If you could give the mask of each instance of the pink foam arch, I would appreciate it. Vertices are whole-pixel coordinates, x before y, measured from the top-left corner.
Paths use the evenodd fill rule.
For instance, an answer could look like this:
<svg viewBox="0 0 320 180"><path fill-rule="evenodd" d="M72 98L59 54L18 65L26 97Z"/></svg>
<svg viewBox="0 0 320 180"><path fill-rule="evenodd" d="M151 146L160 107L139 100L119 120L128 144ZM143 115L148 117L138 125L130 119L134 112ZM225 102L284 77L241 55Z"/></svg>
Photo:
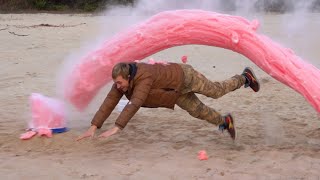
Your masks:
<svg viewBox="0 0 320 180"><path fill-rule="evenodd" d="M162 12L124 31L119 33L107 41L99 48L89 53L82 59L80 64L75 67L65 79L64 97L70 102L79 110L85 109L99 90L111 80L111 72L113 65L120 61L130 61L141 60L159 51L172 47L192 44L213 46L232 50L245 56L263 70L274 78L297 91L304 96L307 101L320 113L320 87L320 73L318 69L312 65L304 61L291 50L282 46L264 35L256 33L259 23L257 20L249 21L243 17L217 13L200 10L176 10Z"/></svg>

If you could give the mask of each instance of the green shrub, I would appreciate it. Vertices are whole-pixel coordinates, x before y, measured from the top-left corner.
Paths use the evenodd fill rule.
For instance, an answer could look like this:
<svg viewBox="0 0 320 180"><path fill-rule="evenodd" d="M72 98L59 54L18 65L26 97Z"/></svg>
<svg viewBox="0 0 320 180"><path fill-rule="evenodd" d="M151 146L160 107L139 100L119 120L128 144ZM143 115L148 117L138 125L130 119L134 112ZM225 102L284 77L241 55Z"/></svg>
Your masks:
<svg viewBox="0 0 320 180"><path fill-rule="evenodd" d="M65 11L69 9L69 6L65 5L52 5L47 8L50 10L61 11Z"/></svg>
<svg viewBox="0 0 320 180"><path fill-rule="evenodd" d="M97 4L93 4L85 3L83 6L82 10L86 11L87 12L91 12L97 9L98 5Z"/></svg>
<svg viewBox="0 0 320 180"><path fill-rule="evenodd" d="M34 0L33 3L36 9L41 10L42 10L46 9L47 1L48 0Z"/></svg>

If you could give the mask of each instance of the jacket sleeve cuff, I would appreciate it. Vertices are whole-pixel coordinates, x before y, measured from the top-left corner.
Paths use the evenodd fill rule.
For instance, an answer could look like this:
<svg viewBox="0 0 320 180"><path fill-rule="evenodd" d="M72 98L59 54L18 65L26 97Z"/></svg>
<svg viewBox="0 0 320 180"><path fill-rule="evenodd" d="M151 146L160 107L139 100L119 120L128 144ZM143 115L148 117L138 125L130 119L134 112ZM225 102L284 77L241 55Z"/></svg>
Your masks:
<svg viewBox="0 0 320 180"><path fill-rule="evenodd" d="M100 129L102 126L102 124L97 123L93 121L91 122L91 126L94 125L98 128L96 129Z"/></svg>
<svg viewBox="0 0 320 180"><path fill-rule="evenodd" d="M115 122L115 127L116 125L119 129L123 130L124 128L125 127L119 124L120 123Z"/></svg>

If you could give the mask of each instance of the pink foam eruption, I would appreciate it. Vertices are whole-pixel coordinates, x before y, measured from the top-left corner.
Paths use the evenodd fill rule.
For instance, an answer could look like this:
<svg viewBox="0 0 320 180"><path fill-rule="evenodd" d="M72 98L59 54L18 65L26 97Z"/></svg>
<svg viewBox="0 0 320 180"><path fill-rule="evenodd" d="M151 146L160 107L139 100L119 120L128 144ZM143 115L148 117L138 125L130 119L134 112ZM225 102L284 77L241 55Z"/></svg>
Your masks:
<svg viewBox="0 0 320 180"><path fill-rule="evenodd" d="M63 102L56 99L44 96L38 93L32 93L30 97L31 115L32 115L29 124L29 131L28 131L20 136L20 139L29 139L35 135L38 134L39 136L43 136L52 137L52 130L54 129L58 129L65 128L66 126L65 109L64 104Z"/></svg>
<svg viewBox="0 0 320 180"><path fill-rule="evenodd" d="M32 116L32 120L30 123L30 128L37 129L43 128L43 129L64 128L66 124L64 120L65 115L64 110L64 106L62 102L57 100L37 93L33 93L30 97L31 108Z"/></svg>
<svg viewBox="0 0 320 180"><path fill-rule="evenodd" d="M269 38L256 32L259 25L257 20L249 21L242 17L222 14L200 10L177 10L162 12L141 23L136 25L125 31L118 34L106 42L98 49L90 53L82 59L81 63L73 69L67 77L65 82L69 85L65 87L64 97L80 110L86 108L89 103L99 90L111 80L111 72L113 65L121 61L134 61L141 60L157 52L171 47L192 44L214 46L231 50L239 53L245 56L274 78L292 88L304 96L315 109L320 112L319 88L320 86L320 74L318 69L312 65L307 63L294 54L292 50L285 48L274 42Z"/></svg>

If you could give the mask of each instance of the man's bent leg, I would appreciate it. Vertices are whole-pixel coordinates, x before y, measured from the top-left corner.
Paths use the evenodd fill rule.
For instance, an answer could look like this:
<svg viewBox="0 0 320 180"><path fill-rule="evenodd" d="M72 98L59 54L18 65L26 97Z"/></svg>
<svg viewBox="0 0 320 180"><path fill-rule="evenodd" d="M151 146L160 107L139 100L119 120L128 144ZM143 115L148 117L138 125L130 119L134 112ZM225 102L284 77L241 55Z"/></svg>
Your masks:
<svg viewBox="0 0 320 180"><path fill-rule="evenodd" d="M184 86L182 93L193 92L202 94L208 97L211 97L216 99L226 94L239 88L245 84L246 80L245 76L243 75L236 75L232 77L231 78L221 82L213 82L209 80L202 74L194 69L193 68L192 66L183 64L181 66L183 70L185 75L185 79Z"/></svg>
<svg viewBox="0 0 320 180"><path fill-rule="evenodd" d="M209 80L203 75L195 70L195 75L193 79L191 84L191 88L193 92L202 94L206 96L211 97L216 99L223 96L224 95L237 89L238 89L245 84L246 80L244 76L240 75L236 75L224 81L218 82L213 82Z"/></svg>
<svg viewBox="0 0 320 180"><path fill-rule="evenodd" d="M193 92L189 92L191 93L184 94L179 97L176 103L179 107L185 110L192 116L199 119L205 120L210 123L219 126L219 129L223 131L223 130L227 130L232 139L234 140L236 136L236 133L234 125L234 121L231 115L229 114L225 116L221 116L218 112L202 103L198 98Z"/></svg>
<svg viewBox="0 0 320 180"><path fill-rule="evenodd" d="M194 93L190 92L191 93L184 94L179 97L176 103L179 107L185 110L192 116L196 118L208 121L208 122L218 126L224 123L224 117L219 113L212 108L209 107L202 103L199 99Z"/></svg>

